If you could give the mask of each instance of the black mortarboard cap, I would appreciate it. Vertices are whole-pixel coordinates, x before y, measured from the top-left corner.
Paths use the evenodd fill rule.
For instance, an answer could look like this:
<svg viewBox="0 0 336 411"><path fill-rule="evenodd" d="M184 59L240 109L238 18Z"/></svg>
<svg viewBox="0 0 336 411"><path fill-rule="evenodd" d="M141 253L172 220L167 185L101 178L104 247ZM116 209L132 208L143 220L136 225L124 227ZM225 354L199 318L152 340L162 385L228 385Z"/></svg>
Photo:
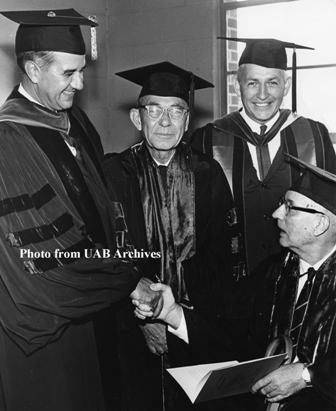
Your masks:
<svg viewBox="0 0 336 411"><path fill-rule="evenodd" d="M178 97L186 101L189 106L192 106L193 91L195 90L214 87L211 83L195 75L191 72L183 69L167 61L145 66L121 72L115 74L134 83L142 87L139 98L146 95L167 96ZM189 97L189 91L190 93L190 100Z"/></svg>
<svg viewBox="0 0 336 411"><path fill-rule="evenodd" d="M304 169L304 171L300 178L293 183L289 190L297 192L309 198L322 206L331 212L336 215L336 175L329 172L290 155L286 153L285 155L295 162L301 165Z"/></svg>
<svg viewBox="0 0 336 411"><path fill-rule="evenodd" d="M3 15L13 21L20 24L16 34L15 49L16 54L27 51L49 51L62 52L81 55L85 55L85 43L81 32L80 25L95 27L98 25L93 15L91 20L80 14L73 9L54 9L52 10L6 11L0 12Z"/></svg>
<svg viewBox="0 0 336 411"><path fill-rule="evenodd" d="M292 43L274 39L252 38L243 38L217 37L220 39L225 39L231 41L247 43L239 61L239 66L243 64L254 64L269 68L276 68L284 70L287 70L287 61L286 48L293 49L292 72L292 110L296 113L296 49L307 49L314 50L313 48L299 45Z"/></svg>

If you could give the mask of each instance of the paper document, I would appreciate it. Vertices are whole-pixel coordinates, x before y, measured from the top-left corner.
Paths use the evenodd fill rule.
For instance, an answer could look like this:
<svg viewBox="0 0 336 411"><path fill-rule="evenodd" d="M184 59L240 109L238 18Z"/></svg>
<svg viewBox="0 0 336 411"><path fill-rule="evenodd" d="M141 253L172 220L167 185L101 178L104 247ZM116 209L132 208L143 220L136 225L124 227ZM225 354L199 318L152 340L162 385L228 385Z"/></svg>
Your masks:
<svg viewBox="0 0 336 411"><path fill-rule="evenodd" d="M254 383L279 367L288 354L285 353L277 355L249 361L240 363L236 361L210 364L204 364L193 366L166 369L181 386L188 396L192 403L196 403L209 400L217 399L242 393L249 392Z"/></svg>

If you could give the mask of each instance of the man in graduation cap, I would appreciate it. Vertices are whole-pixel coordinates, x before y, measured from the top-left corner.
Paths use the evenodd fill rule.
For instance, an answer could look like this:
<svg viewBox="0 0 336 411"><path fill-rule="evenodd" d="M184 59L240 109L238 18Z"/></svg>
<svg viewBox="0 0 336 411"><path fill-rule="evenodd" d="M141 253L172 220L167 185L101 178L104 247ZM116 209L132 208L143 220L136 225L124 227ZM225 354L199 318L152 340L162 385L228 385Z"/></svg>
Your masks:
<svg viewBox="0 0 336 411"><path fill-rule="evenodd" d="M1 251L0 274L1 279L0 290L1 305L0 312L0 410L5 411L61 411L105 410L92 325L91 314L130 295L136 287L135 298L146 298L146 288L140 293L140 286L145 287L149 280L142 281L137 287L140 276L133 263L113 257L116 250L114 205L108 195L101 166L103 151L99 136L84 112L73 105L74 94L83 88L83 72L85 68L85 45L79 25L97 26L72 9L44 11L1 12L5 16L19 23L15 45L18 63L23 73L21 84L15 88L0 110L0 211ZM118 212L119 232L122 228L122 216ZM148 301L154 296L150 290Z"/></svg>
<svg viewBox="0 0 336 411"><path fill-rule="evenodd" d="M305 169L304 173L287 191L273 214L280 230L280 244L284 247L281 253L269 257L259 265L249 278L246 288L238 295L230 321L223 320L221 326L226 329L226 333L219 333L218 327L214 328L208 323L196 323L194 318L195 314L186 312L182 319L183 308L175 302L170 288L162 284L151 284L152 289L163 291L164 299L164 306L158 318L173 326L185 321L184 332L178 338L189 336L191 353L202 361L206 350L211 361L225 360L230 346L230 341L236 343L232 346L238 351L238 361L246 350L255 357L263 357L268 343L274 338L283 335L292 341L286 347L290 356L290 362L255 383L251 392L261 394L270 403L281 403L283 411L333 411L336 405L336 198L336 175L296 158L290 157L297 164L301 164ZM234 410L241 408L230 408L226 398L217 404L204 404L204 410L213 410L217 409ZM150 315L150 308L138 305L136 312L140 317ZM251 410L256 405L252 399L250 405L246 410ZM240 401L240 396L232 397L233 405L235 400ZM266 408L261 404L256 408L262 410ZM245 313L239 317L239 311ZM243 311L236 308L243 307Z"/></svg>
<svg viewBox="0 0 336 411"><path fill-rule="evenodd" d="M196 148L202 150L220 163L229 181L237 207L238 217L243 235L242 242L246 256L246 273L242 269L241 275L251 272L264 258L279 251L278 230L271 215L279 199L299 176L299 168L285 160L283 153L287 152L317 166L336 173L336 162L334 150L326 128L323 124L300 116L293 110L281 109L282 100L289 92L291 85L291 79L286 73L287 65L286 48L308 48L302 46L271 39L244 39L226 38L231 41L242 41L247 43L239 62L239 67L234 82L235 91L241 99L243 107L238 111L229 114L195 131L192 144ZM296 74L295 64L293 64L293 78ZM296 101L294 92L293 105Z"/></svg>
<svg viewBox="0 0 336 411"><path fill-rule="evenodd" d="M225 304L225 296L230 294L230 286L232 278L231 227L234 223L233 204L229 186L219 164L202 153L191 149L183 141L183 135L188 130L189 116L189 92L191 88L199 89L213 86L206 81L168 62L163 62L116 74L142 87L136 107L130 111L131 121L142 134L143 140L117 156L111 157L105 163L106 177L123 206L132 244L136 247L140 265L150 266L146 270L152 281L170 285L176 300L184 306L206 317L216 316ZM134 410L155 411L163 409L163 394L161 360L167 365L166 326L159 322L139 324L134 317L132 305L129 304L121 315L124 326L120 336L121 364L124 410ZM166 409L172 409L173 401L167 388L164 392ZM169 378L167 373L163 373L163 380Z"/></svg>
<svg viewBox="0 0 336 411"><path fill-rule="evenodd" d="M268 401L284 403L283 411L311 411L315 410L328 411L334 410L336 406L336 197L336 175L291 156L291 161L303 166L305 170L302 176L293 184L280 201L280 206L272 213L280 230L280 245L286 249L276 258L271 258L260 265L256 274L259 278L260 288L255 300L257 308L255 312L262 313L267 319L270 315L270 326L265 330L260 314L254 325L256 332L261 335L273 337L283 334L291 338L293 346L292 359L294 363L281 367L252 386L252 391L265 395ZM261 284L266 280L274 298L273 302L268 300L266 289Z"/></svg>

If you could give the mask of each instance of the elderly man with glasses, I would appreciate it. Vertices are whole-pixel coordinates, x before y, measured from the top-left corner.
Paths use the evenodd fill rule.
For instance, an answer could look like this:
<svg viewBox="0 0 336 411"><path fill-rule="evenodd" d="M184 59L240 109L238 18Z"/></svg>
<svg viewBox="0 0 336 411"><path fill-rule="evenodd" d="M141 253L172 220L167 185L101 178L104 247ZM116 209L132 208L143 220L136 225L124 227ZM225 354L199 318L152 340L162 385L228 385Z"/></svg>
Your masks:
<svg viewBox="0 0 336 411"><path fill-rule="evenodd" d="M289 250L282 259L267 272L268 279L276 279L274 300L272 304L272 312L269 332L272 336L283 334L290 336L293 344L292 364L281 367L258 382L252 387L252 391L265 395L268 401L285 403L283 410L319 410L323 411L334 410L336 405L336 331L335 327L336 313L336 200L335 192L336 176L309 164L300 161L306 168L305 172L280 201L280 206L272 215L277 220L280 231L280 244Z"/></svg>
<svg viewBox="0 0 336 411"><path fill-rule="evenodd" d="M300 160L294 159L306 168L305 172L290 188L273 214L280 230L280 243L284 248L283 252L262 262L252 274L248 286L240 292L230 319L222 320L222 329L226 328L226 339L218 338L219 330L207 323L200 324L196 327L193 313L181 313L185 310L173 300L169 287L159 284L153 284L151 289L163 292L165 304L159 318L178 330L184 328L184 335L177 332L177 336L172 336L175 340L189 338L189 350L193 353L198 352L198 360L202 363L204 350L212 351L212 361L226 360L228 346L233 346L238 350L238 361L249 351L251 356L260 357L264 355L267 345L273 338L283 335L291 339L292 347L291 363L282 366L255 383L252 387L252 393L259 394L270 403L281 403L281 411L335 411L336 401L336 204L336 175ZM136 313L140 318L151 315L151 309L134 301L137 306ZM221 408L204 403L204 410L213 410L217 409L236 410L227 405L227 399L222 399ZM250 411L256 405L251 400ZM262 403L258 409L262 410L266 408ZM261 397L255 394L254 400ZM222 359L218 353L222 351Z"/></svg>
<svg viewBox="0 0 336 411"><path fill-rule="evenodd" d="M134 249L130 248L129 255L139 259L140 266L145 265L151 280L169 285L176 300L188 310L197 312L204 317L216 316L225 304L225 299L230 292L233 275L231 250L236 242L230 240L235 221L230 189L220 165L200 152L193 150L183 142L183 136L189 126L189 93L192 88L198 89L213 86L204 80L168 62L164 62L117 74L142 86L137 106L130 111L131 120L142 135L143 141L120 154L109 158L104 166L108 183L123 206L130 237ZM168 373L162 371L171 359L167 357L166 326L160 322L138 322L134 317L132 304L128 304L120 314L120 346L123 410L155 411L172 409L175 392L167 388Z"/></svg>

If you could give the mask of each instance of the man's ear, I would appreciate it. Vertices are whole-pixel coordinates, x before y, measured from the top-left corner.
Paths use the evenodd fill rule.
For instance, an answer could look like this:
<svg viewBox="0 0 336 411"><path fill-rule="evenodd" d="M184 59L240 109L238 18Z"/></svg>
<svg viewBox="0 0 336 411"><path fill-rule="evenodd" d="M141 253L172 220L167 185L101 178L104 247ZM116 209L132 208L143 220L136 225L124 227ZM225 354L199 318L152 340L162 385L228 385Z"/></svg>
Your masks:
<svg viewBox="0 0 336 411"><path fill-rule="evenodd" d="M185 133L188 129L190 116L189 118L189 113L188 111L185 125L185 131L184 129Z"/></svg>
<svg viewBox="0 0 336 411"><path fill-rule="evenodd" d="M328 216L320 214L318 217L319 219L314 231L314 235L317 237L323 234L329 229L330 225L330 221Z"/></svg>
<svg viewBox="0 0 336 411"><path fill-rule="evenodd" d="M240 83L238 81L236 76L234 76L233 81L233 85L236 93L240 98L241 96L240 87Z"/></svg>
<svg viewBox="0 0 336 411"><path fill-rule="evenodd" d="M285 97L288 93L291 87L292 81L291 77L289 76L288 76L285 81L285 85L284 94Z"/></svg>
<svg viewBox="0 0 336 411"><path fill-rule="evenodd" d="M32 83L36 84L38 82L39 74L41 69L32 61L27 61L25 64L25 70L26 74Z"/></svg>
<svg viewBox="0 0 336 411"><path fill-rule="evenodd" d="M142 126L140 114L139 109L132 108L130 112L130 118L133 123L138 130L140 131L142 130Z"/></svg>

